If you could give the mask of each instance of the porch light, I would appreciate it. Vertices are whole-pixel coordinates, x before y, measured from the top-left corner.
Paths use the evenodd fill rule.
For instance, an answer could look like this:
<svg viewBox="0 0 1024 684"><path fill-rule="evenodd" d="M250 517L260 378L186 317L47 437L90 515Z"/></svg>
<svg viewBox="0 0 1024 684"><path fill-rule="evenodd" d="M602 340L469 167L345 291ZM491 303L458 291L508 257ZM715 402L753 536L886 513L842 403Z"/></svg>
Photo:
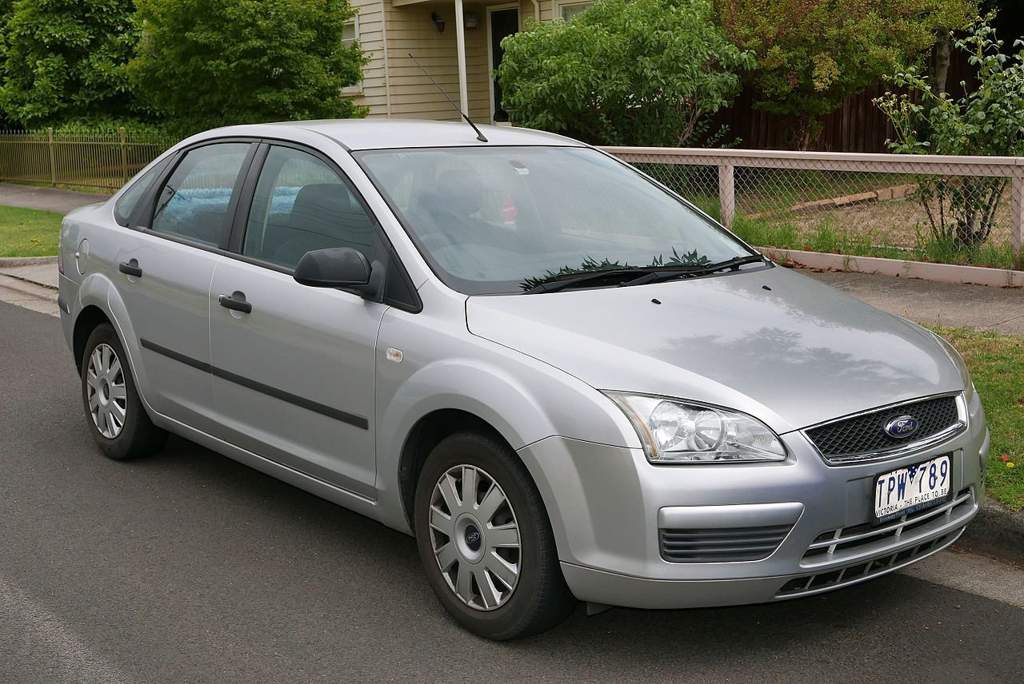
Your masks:
<svg viewBox="0 0 1024 684"><path fill-rule="evenodd" d="M445 22L443 18L436 12L432 12L431 19L434 25L439 33L443 33L445 26Z"/></svg>

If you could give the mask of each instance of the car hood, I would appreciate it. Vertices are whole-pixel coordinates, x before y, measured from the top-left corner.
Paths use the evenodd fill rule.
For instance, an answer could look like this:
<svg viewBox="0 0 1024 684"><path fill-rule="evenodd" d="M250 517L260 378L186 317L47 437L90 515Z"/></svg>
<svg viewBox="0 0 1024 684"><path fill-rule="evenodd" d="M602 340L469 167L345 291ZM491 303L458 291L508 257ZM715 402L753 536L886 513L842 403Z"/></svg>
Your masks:
<svg viewBox="0 0 1024 684"><path fill-rule="evenodd" d="M520 296L473 296L467 300L467 324L472 333L554 365L596 388L671 396L737 409L758 417L780 434L881 405L964 388L961 376L948 354L930 333L902 319L880 311L815 280L779 267L705 278L622 288L605 288Z"/></svg>

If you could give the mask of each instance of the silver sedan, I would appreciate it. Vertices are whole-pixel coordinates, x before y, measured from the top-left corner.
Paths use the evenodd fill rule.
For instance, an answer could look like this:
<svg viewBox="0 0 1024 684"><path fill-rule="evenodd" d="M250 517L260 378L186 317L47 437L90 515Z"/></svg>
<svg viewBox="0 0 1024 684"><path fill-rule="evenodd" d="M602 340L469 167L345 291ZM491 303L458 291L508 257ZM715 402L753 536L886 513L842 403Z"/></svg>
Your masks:
<svg viewBox="0 0 1024 684"><path fill-rule="evenodd" d="M61 227L59 302L65 335L79 368L86 420L103 454L118 460L153 454L170 431L416 537L426 576L443 606L465 627L488 638L507 639L547 630L577 604L670 608L780 601L857 584L921 559L955 542L978 509L989 440L982 408L959 354L935 335L770 262L666 187L605 153L570 139L532 131L448 123L363 121L257 125L214 130L186 139L153 162L109 201L72 212Z"/></svg>

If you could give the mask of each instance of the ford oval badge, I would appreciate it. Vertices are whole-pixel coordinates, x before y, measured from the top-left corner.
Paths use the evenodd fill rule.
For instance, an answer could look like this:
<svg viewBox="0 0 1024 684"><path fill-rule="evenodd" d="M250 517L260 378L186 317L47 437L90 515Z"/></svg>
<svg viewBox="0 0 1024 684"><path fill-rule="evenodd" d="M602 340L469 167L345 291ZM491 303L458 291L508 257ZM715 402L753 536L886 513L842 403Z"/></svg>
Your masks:
<svg viewBox="0 0 1024 684"><path fill-rule="evenodd" d="M904 439L916 433L919 428L919 421L911 415L902 415L889 420L884 427L884 431L890 436L897 439Z"/></svg>

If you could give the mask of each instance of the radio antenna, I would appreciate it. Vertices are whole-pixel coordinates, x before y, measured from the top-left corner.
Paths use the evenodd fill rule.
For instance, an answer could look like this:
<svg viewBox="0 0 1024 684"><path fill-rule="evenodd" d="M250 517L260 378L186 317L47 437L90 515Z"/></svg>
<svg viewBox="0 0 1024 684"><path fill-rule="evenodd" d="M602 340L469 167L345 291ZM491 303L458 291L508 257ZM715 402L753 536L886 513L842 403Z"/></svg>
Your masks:
<svg viewBox="0 0 1024 684"><path fill-rule="evenodd" d="M416 59L411 52L407 55L430 81L444 96L459 115L472 127L476 134L477 140L485 143L489 142L488 140L476 125L470 118L467 113L463 112L447 93L424 68Z"/></svg>

